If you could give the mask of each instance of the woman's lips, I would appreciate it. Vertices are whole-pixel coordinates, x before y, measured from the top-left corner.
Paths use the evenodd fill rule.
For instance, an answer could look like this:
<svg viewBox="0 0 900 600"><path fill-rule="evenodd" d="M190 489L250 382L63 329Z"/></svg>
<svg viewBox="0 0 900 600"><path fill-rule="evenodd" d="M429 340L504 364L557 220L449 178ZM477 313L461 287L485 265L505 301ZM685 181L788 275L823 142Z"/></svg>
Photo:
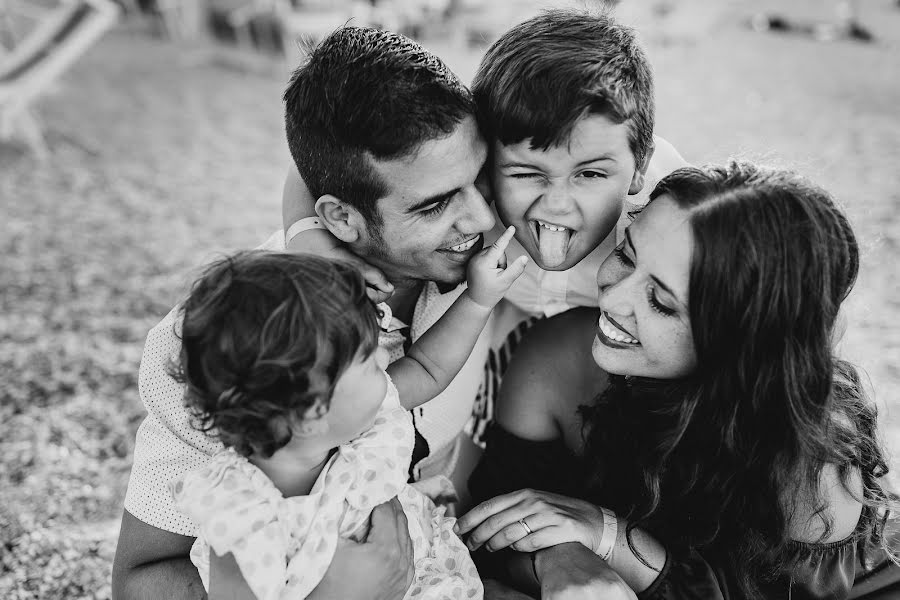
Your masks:
<svg viewBox="0 0 900 600"><path fill-rule="evenodd" d="M632 347L639 346L640 342L612 319L604 312L601 313L598 323L599 336L602 342L612 345L611 343L615 343L617 347Z"/></svg>

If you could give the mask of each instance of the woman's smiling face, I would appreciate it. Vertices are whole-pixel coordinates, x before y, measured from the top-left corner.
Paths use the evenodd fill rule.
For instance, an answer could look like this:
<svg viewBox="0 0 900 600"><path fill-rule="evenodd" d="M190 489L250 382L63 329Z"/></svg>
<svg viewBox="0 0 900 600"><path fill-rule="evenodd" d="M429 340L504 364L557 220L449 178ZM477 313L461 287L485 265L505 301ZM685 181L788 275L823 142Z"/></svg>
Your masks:
<svg viewBox="0 0 900 600"><path fill-rule="evenodd" d="M688 292L693 240L687 213L667 195L662 195L652 202L639 214L626 233L626 240L604 261L598 272L600 318L592 349L595 362L608 373L661 379L676 379L690 374L696 367L696 357L688 308Z"/></svg>

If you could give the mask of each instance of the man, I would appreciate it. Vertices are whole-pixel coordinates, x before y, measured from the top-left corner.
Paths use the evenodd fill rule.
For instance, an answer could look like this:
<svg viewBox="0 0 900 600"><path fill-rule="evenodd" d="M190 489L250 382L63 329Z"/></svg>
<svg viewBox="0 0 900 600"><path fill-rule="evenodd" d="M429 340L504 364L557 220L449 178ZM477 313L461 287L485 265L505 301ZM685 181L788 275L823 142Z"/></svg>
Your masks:
<svg viewBox="0 0 900 600"><path fill-rule="evenodd" d="M307 227L321 227L383 271L394 288L390 299L382 306L384 327L379 343L395 359L445 311L461 291L467 261L484 246L483 233L494 227L494 217L474 184L488 151L479 132L471 94L436 56L404 37L389 32L346 27L329 36L295 74L285 94L287 137L297 168L315 197L318 217ZM113 593L116 598L202 598L201 581L188 557L195 526L173 508L167 485L176 475L203 465L221 445L193 428L182 404L183 388L168 375L169 359L179 350L177 308L149 333L139 376L140 393L149 413L139 430L113 573ZM411 581L411 549L403 513L394 501L373 511L371 532L366 543L343 542L314 598L401 598ZM442 395L414 410L416 441L411 474L417 480L452 478L463 452L463 427L470 416L487 350L487 336L483 334L465 367ZM275 250L285 249L284 235L277 234L262 247Z"/></svg>

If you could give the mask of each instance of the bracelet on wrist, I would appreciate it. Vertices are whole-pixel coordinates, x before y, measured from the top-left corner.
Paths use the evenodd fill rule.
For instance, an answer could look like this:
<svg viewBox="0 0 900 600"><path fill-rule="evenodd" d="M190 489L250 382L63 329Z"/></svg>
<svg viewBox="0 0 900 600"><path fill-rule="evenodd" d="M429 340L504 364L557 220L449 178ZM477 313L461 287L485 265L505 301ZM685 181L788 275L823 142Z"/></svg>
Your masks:
<svg viewBox="0 0 900 600"><path fill-rule="evenodd" d="M607 561L609 560L615 547L618 530L618 525L617 518L614 512L608 509L600 507L603 517L603 528L600 541L595 552L602 560Z"/></svg>

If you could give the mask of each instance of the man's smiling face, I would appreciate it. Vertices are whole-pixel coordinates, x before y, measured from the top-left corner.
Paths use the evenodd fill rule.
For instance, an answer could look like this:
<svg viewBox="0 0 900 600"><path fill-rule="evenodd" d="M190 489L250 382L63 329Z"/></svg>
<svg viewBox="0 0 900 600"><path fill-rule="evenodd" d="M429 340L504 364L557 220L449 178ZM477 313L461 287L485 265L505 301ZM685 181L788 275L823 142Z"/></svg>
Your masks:
<svg viewBox="0 0 900 600"><path fill-rule="evenodd" d="M603 115L587 115L577 122L567 143L544 150L530 148L530 139L507 145L495 142L495 156L491 172L498 213L505 224L515 226L517 239L540 267L547 270L562 270L571 268L597 247L615 229L626 195L640 191L643 173L638 171L629 143L627 123L616 124Z"/></svg>
<svg viewBox="0 0 900 600"><path fill-rule="evenodd" d="M483 234L494 226L495 220L485 200L475 187L475 181L486 160L487 148L479 132L474 117L466 117L449 136L427 141L411 156L395 160L373 161L375 170L386 184L389 193L377 201L382 223L378 233L364 232L354 252L382 270L393 283L414 280L453 284L464 281L467 261L484 246Z"/></svg>

